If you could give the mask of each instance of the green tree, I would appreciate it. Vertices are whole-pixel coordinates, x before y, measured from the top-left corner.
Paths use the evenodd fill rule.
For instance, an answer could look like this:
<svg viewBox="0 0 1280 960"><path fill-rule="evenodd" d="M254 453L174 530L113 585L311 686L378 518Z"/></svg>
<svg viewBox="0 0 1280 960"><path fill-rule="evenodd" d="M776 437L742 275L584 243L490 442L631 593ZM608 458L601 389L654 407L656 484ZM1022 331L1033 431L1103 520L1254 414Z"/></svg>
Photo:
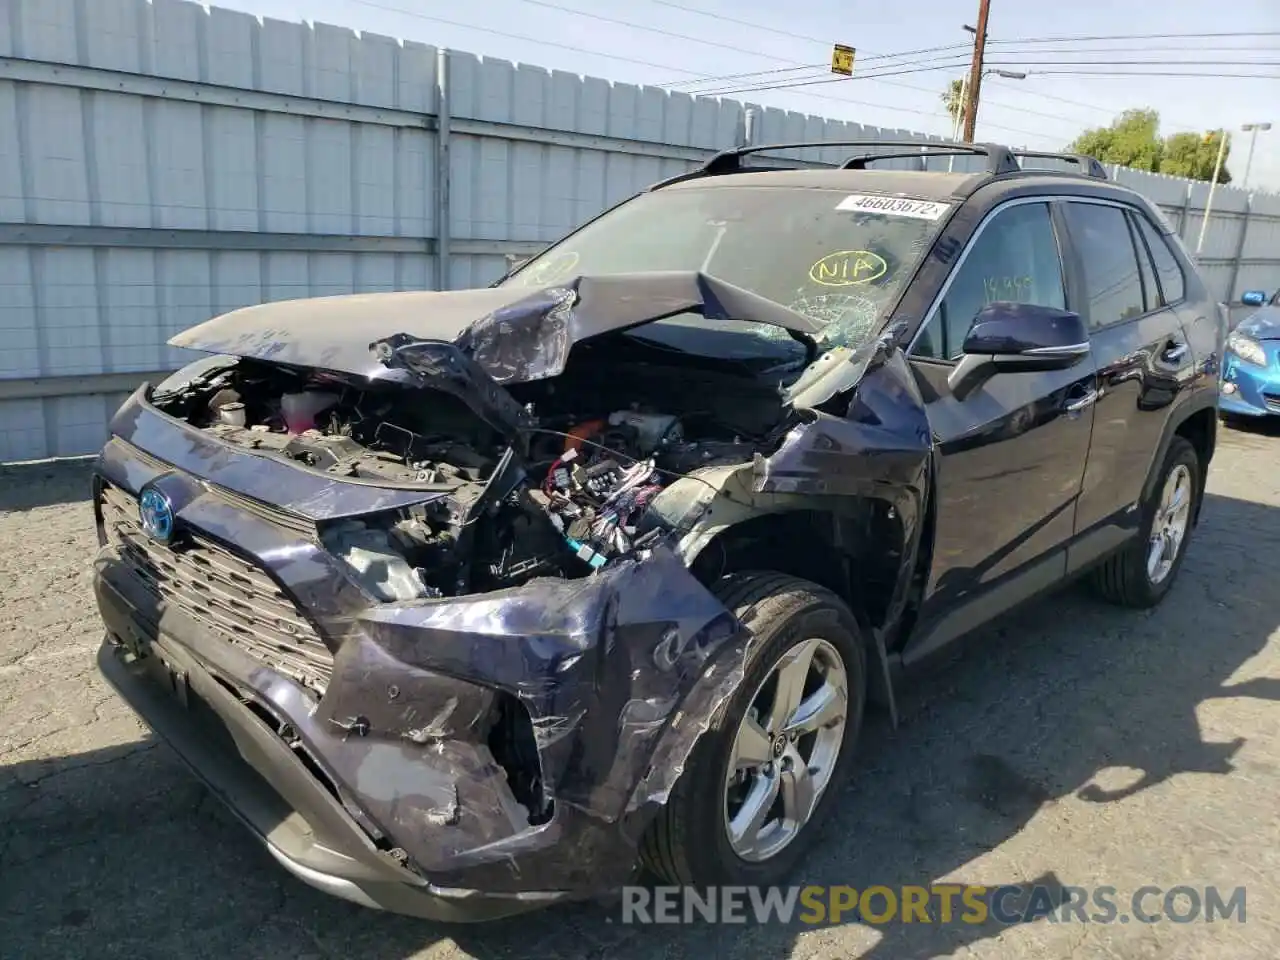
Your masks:
<svg viewBox="0 0 1280 960"><path fill-rule="evenodd" d="M1150 172L1158 172L1163 152L1163 145L1158 135L1159 116L1156 111L1148 109L1131 109L1121 114L1110 126L1086 130L1068 147L1068 151L1093 156L1105 163L1117 164Z"/></svg>
<svg viewBox="0 0 1280 960"><path fill-rule="evenodd" d="M1219 131L1212 131L1203 135L1191 133L1177 133L1170 136L1164 141L1164 152L1160 167L1162 173L1207 181L1212 179L1223 134ZM1230 156L1231 138L1228 134L1222 167L1217 180L1222 184L1231 183L1231 176L1227 168L1227 160Z"/></svg>
<svg viewBox="0 0 1280 960"><path fill-rule="evenodd" d="M1067 147L1068 151L1093 156L1105 163L1118 164L1135 169L1203 180L1212 179L1221 135L1217 130L1205 134L1177 133L1163 139L1159 136L1159 114L1152 109L1132 109L1124 112L1109 126L1086 130ZM1231 178L1225 162L1231 148L1229 136L1218 183L1229 183Z"/></svg>

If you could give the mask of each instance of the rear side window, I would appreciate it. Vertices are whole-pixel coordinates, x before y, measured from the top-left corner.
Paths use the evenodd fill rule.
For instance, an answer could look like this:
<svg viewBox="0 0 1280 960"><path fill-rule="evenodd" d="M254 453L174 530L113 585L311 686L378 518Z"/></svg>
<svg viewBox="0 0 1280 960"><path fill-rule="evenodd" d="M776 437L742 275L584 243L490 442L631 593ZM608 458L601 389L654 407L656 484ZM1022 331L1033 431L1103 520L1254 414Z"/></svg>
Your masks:
<svg viewBox="0 0 1280 960"><path fill-rule="evenodd" d="M1185 296L1184 281L1182 271L1164 236L1160 234L1145 216L1135 213L1132 219L1138 224L1139 230L1150 252L1159 280L1162 297L1161 305L1167 305L1179 302Z"/></svg>
<svg viewBox="0 0 1280 960"><path fill-rule="evenodd" d="M1071 201L1063 206L1072 239L1083 267L1087 312L1091 329L1101 329L1139 316L1146 312L1138 264L1132 237L1123 210L1117 207Z"/></svg>
<svg viewBox="0 0 1280 960"><path fill-rule="evenodd" d="M996 214L973 243L955 274L939 307L917 341L913 354L938 359L954 359L961 354L963 342L979 310L990 302L1014 301L1058 308L1065 308L1064 284L1060 257L1048 205L1036 203L1016 205Z"/></svg>
<svg viewBox="0 0 1280 960"><path fill-rule="evenodd" d="M1163 305L1161 299L1160 289L1156 281L1153 265L1145 243L1139 235L1134 215L1130 212L1127 216L1141 274L1141 280L1144 293L1145 311L1150 312L1160 309Z"/></svg>

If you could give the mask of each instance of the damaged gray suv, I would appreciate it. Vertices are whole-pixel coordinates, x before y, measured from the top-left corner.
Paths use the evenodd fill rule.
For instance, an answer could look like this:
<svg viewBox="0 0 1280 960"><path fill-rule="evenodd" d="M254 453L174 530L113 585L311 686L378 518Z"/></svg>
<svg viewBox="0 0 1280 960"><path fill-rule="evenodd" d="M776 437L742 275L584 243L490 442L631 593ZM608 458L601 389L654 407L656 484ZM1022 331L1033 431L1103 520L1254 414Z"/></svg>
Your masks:
<svg viewBox="0 0 1280 960"><path fill-rule="evenodd" d="M1214 444L1225 318L1156 209L1081 157L1075 171L1028 170L1002 146L847 142L855 154L837 170L744 164L761 147L732 151L615 207L486 289L345 296L251 306L208 321L169 341L209 355L122 404L96 467L93 493L100 540L94 586L107 633L97 661L108 681L299 879L367 906L448 920L482 919L617 889L641 870L682 885L777 883L809 850L850 773L868 700L894 711L894 692L908 668L1003 611L1080 573L1120 605L1151 607L1171 588L1196 521ZM867 169L881 159L926 153L977 156L977 174Z"/></svg>

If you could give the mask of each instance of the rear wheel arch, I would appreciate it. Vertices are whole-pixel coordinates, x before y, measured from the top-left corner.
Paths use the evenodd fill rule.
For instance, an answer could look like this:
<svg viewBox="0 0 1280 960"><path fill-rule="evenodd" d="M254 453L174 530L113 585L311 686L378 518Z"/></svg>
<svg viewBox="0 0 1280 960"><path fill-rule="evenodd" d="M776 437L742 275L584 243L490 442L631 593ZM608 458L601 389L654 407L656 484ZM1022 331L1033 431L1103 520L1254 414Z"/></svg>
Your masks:
<svg viewBox="0 0 1280 960"><path fill-rule="evenodd" d="M1199 462L1199 475L1196 479L1199 487L1194 520L1198 520L1210 462L1215 452L1218 420L1217 413L1216 396L1206 390L1200 398L1185 405L1173 414L1166 423L1158 448L1152 452L1152 459L1142 491L1141 501L1146 502L1153 494L1154 488L1161 478L1161 471L1174 437L1181 437L1189 442L1195 451Z"/></svg>
<svg viewBox="0 0 1280 960"><path fill-rule="evenodd" d="M1191 413L1178 424L1174 434L1189 441L1196 452L1199 464L1199 475L1198 479L1200 494L1196 501L1195 519L1198 519L1203 502L1203 494L1206 484L1209 466L1216 447L1217 427L1216 405L1199 409Z"/></svg>
<svg viewBox="0 0 1280 960"><path fill-rule="evenodd" d="M1094 569L1092 576L1094 588L1103 598L1118 605L1136 609L1148 609L1160 603L1169 591L1185 556L1187 544L1202 497L1200 481L1196 475L1200 470L1199 458L1191 440L1175 432L1163 456L1157 484L1142 502L1139 533ZM1184 515L1174 506L1178 502L1179 472L1185 480L1187 492L1191 499L1189 515Z"/></svg>

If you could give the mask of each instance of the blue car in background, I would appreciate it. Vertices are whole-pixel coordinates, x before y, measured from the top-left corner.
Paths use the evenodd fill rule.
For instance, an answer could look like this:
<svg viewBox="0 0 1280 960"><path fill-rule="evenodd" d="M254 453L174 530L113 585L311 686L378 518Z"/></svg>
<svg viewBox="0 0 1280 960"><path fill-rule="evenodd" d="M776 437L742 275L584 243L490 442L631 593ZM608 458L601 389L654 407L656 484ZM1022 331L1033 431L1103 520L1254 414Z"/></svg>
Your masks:
<svg viewBox="0 0 1280 960"><path fill-rule="evenodd" d="M1280 290L1268 300L1263 291L1248 291L1242 297L1242 303L1260 308L1240 323L1228 336L1220 389L1219 410L1224 419L1252 417L1280 417Z"/></svg>

